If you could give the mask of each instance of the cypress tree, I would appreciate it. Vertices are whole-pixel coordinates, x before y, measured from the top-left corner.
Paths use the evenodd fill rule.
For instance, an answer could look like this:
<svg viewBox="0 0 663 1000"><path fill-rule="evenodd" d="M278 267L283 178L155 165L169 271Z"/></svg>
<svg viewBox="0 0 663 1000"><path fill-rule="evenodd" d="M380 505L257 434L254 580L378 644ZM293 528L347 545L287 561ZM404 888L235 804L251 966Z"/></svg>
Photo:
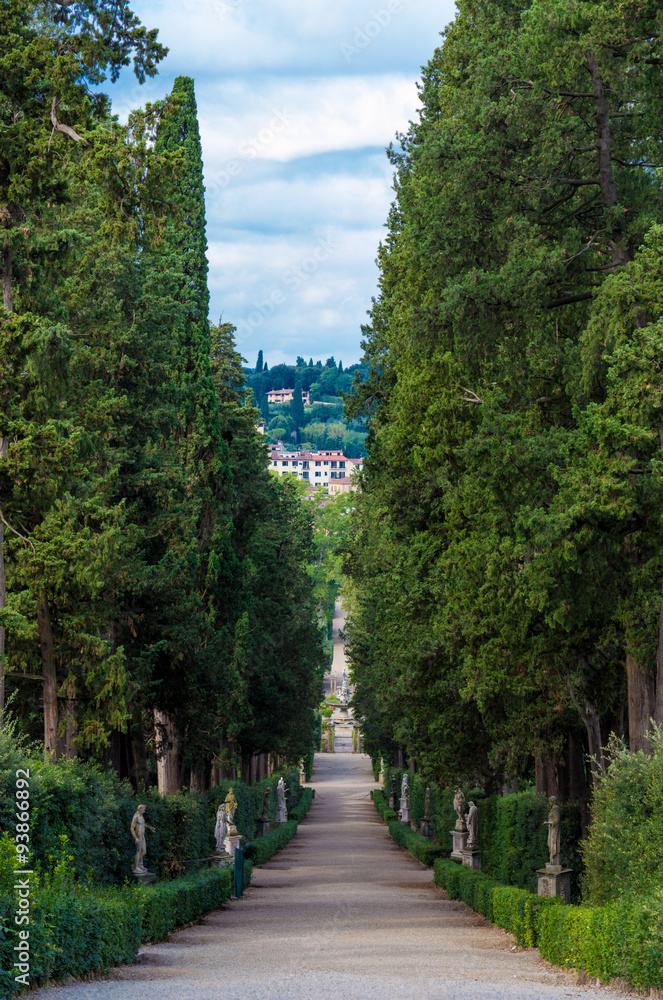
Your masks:
<svg viewBox="0 0 663 1000"><path fill-rule="evenodd" d="M263 370L263 351L259 349L255 370L256 374L260 374Z"/></svg>
<svg viewBox="0 0 663 1000"><path fill-rule="evenodd" d="M305 424L305 413L302 399L303 381L299 374L296 379L291 407L291 416L298 430Z"/></svg>

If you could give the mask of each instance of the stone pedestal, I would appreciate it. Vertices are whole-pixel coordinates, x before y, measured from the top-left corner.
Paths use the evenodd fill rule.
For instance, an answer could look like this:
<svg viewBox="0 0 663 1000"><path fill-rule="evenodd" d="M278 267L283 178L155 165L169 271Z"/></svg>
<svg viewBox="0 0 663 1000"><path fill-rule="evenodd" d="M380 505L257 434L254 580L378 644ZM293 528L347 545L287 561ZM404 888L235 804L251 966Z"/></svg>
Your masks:
<svg viewBox="0 0 663 1000"><path fill-rule="evenodd" d="M559 866L553 866L548 863L544 869L537 870L538 882L538 895L544 897L557 897L563 899L565 903L570 904L570 877L573 869L566 869Z"/></svg>
<svg viewBox="0 0 663 1000"><path fill-rule="evenodd" d="M481 871L481 866L480 853L479 849L466 847L462 849L461 854L462 864L471 868L477 871Z"/></svg>
<svg viewBox="0 0 663 1000"><path fill-rule="evenodd" d="M431 825L429 819L423 818L420 824L420 831L421 835L429 839L431 835Z"/></svg>
<svg viewBox="0 0 663 1000"><path fill-rule="evenodd" d="M398 815L400 822L409 825L410 823L410 807L402 807L399 811Z"/></svg>
<svg viewBox="0 0 663 1000"><path fill-rule="evenodd" d="M462 862L462 852L466 847L467 841L469 834L467 830L459 830L453 829L451 832L453 848L450 855L451 859Z"/></svg>
<svg viewBox="0 0 663 1000"><path fill-rule="evenodd" d="M277 811L276 824L282 824L288 821L287 808L283 807L284 808L278 808Z"/></svg>
<svg viewBox="0 0 663 1000"><path fill-rule="evenodd" d="M232 861L231 855L226 851L217 851L212 857L211 862L211 866L216 868L223 867L227 867Z"/></svg>
<svg viewBox="0 0 663 1000"><path fill-rule="evenodd" d="M271 822L260 819L257 822L257 836L263 836L270 832L271 828Z"/></svg>
<svg viewBox="0 0 663 1000"><path fill-rule="evenodd" d="M157 876L153 873L145 870L143 871L132 871L133 876L139 884L146 886L156 884L157 880Z"/></svg>
<svg viewBox="0 0 663 1000"><path fill-rule="evenodd" d="M238 845L240 844L242 837L239 833L235 833L227 835L224 842L225 843L226 851L231 861L234 857L235 851Z"/></svg>

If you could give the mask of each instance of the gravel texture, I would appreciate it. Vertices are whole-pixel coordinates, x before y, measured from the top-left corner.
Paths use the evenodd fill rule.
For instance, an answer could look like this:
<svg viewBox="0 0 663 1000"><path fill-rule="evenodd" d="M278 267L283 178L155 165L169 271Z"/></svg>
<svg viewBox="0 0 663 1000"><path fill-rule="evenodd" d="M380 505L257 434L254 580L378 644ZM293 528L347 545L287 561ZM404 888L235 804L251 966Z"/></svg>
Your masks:
<svg viewBox="0 0 663 1000"><path fill-rule="evenodd" d="M369 792L374 785L369 759L358 754L317 755L313 780L317 796L295 839L264 867L254 870L254 882L242 900L233 901L198 924L173 934L169 941L142 948L136 965L114 970L107 980L54 987L32 994L33 1000L288 1000L505 1000L555 1000L567 997L604 998L620 996L608 989L575 985L575 975L546 965L536 951L514 950L514 940L457 901L451 901L433 885L431 872L394 844L370 801Z"/></svg>

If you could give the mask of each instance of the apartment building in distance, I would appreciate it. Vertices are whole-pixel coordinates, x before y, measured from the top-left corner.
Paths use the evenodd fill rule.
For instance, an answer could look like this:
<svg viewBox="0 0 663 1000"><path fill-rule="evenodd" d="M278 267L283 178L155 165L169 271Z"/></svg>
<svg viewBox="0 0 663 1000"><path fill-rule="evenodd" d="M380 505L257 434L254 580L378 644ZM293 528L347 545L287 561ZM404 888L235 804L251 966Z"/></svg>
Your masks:
<svg viewBox="0 0 663 1000"><path fill-rule="evenodd" d="M270 449L269 468L280 475L295 475L313 487L318 486L326 487L330 495L351 490L356 488L352 475L353 470L362 468L363 460L347 458L340 450L322 450L315 452L304 451L300 452L286 452L279 446Z"/></svg>
<svg viewBox="0 0 663 1000"><path fill-rule="evenodd" d="M289 402L293 399L294 393L294 389L290 389L268 390L267 395L268 403L282 403ZM308 390L302 390L302 401L304 405L310 405L310 394Z"/></svg>

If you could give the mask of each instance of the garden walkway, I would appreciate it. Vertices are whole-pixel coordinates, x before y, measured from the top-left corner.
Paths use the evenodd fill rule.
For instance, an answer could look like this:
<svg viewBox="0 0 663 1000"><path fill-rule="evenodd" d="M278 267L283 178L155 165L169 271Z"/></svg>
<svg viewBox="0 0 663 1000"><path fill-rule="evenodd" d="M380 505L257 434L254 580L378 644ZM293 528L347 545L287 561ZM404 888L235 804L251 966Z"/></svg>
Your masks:
<svg viewBox="0 0 663 1000"><path fill-rule="evenodd" d="M432 873L393 843L368 798L373 782L368 758L356 755L317 755L313 782L318 794L295 839L267 865L254 871L254 881L244 898L205 918L202 924L174 933L170 941L142 948L138 964L113 971L108 980L49 989L31 995L31 1000L439 1000L561 1000L566 997L607 998L619 995L604 989L576 986L573 975L546 967L535 951L514 951L507 935L457 901L450 901L432 884Z"/></svg>

